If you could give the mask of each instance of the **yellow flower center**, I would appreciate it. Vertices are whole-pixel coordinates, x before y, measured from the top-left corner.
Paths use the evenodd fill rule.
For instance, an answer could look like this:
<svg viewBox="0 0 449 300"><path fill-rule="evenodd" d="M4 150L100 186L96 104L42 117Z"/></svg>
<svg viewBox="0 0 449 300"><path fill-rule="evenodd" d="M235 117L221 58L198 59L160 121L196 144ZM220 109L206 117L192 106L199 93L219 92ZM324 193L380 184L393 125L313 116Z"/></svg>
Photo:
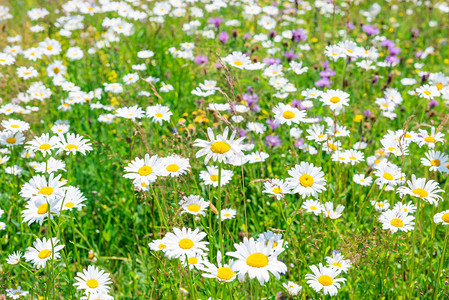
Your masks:
<svg viewBox="0 0 449 300"><path fill-rule="evenodd" d="M10 144L12 144L16 143L17 139L16 141L16 138L12 137L10 137L6 139L6 142Z"/></svg>
<svg viewBox="0 0 449 300"><path fill-rule="evenodd" d="M332 265L340 268L342 267L341 263L337 262L333 262L335 263L332 263Z"/></svg>
<svg viewBox="0 0 449 300"><path fill-rule="evenodd" d="M313 177L307 174L302 174L304 175L301 175L299 180L301 185L305 187L310 187L314 184L314 180Z"/></svg>
<svg viewBox="0 0 449 300"><path fill-rule="evenodd" d="M333 284L333 278L327 275L322 275L318 278L318 282L322 285L325 286L329 286Z"/></svg>
<svg viewBox="0 0 449 300"><path fill-rule="evenodd" d="M69 202L67 203L63 206L70 208L72 208L75 204L73 202Z"/></svg>
<svg viewBox="0 0 449 300"><path fill-rule="evenodd" d="M38 257L41 259L43 259L47 258L51 255L51 251L47 249L45 249L43 250L38 253Z"/></svg>
<svg viewBox="0 0 449 300"><path fill-rule="evenodd" d="M213 153L222 154L226 153L226 152L230 151L231 147L228 143L220 141L213 142L210 148Z"/></svg>
<svg viewBox="0 0 449 300"><path fill-rule="evenodd" d="M421 188L416 188L418 189L414 189L413 188L412 193L417 195L421 198L427 197L429 195L427 191Z"/></svg>
<svg viewBox="0 0 449 300"><path fill-rule="evenodd" d="M423 92L423 93L427 95L431 95L431 92L427 90Z"/></svg>
<svg viewBox="0 0 449 300"><path fill-rule="evenodd" d="M346 51L352 54L354 52L350 49L346 49Z"/></svg>
<svg viewBox="0 0 449 300"><path fill-rule="evenodd" d="M186 238L182 239L181 239L178 244L180 248L185 249L190 249L194 246L194 242L190 239Z"/></svg>
<svg viewBox="0 0 449 300"><path fill-rule="evenodd" d="M48 204L46 203L42 204L38 207L38 214L42 215L47 213L48 211Z"/></svg>
<svg viewBox="0 0 449 300"><path fill-rule="evenodd" d="M188 206L187 209L188 210L194 212L198 212L200 210L200 206L196 204L192 204Z"/></svg>
<svg viewBox="0 0 449 300"><path fill-rule="evenodd" d="M442 219L445 223L449 223L449 213L445 213L442 217Z"/></svg>
<svg viewBox="0 0 449 300"><path fill-rule="evenodd" d="M435 141L436 141L434 137L430 136L429 136L425 138L424 137L424 141L425 141L429 143L435 143Z"/></svg>
<svg viewBox="0 0 449 300"><path fill-rule="evenodd" d="M16 129L20 127L19 125L13 124L12 123L11 128L12 128Z"/></svg>
<svg viewBox="0 0 449 300"><path fill-rule="evenodd" d="M278 245L276 241L273 241L273 245L271 246L274 248L278 246L276 245ZM267 247L269 243L269 242L268 240L266 243Z"/></svg>
<svg viewBox="0 0 449 300"><path fill-rule="evenodd" d="M89 279L86 283L86 285L90 288L94 289L98 287L99 284L97 280L95 279Z"/></svg>
<svg viewBox="0 0 449 300"><path fill-rule="evenodd" d="M313 210L317 210L317 207L315 206L311 206L310 209Z"/></svg>
<svg viewBox="0 0 449 300"><path fill-rule="evenodd" d="M163 114L159 113L156 113L155 116L160 118L163 117Z"/></svg>
<svg viewBox="0 0 449 300"><path fill-rule="evenodd" d="M46 150L50 149L51 147L52 146L46 143L42 144L39 146L39 149Z"/></svg>
<svg viewBox="0 0 449 300"><path fill-rule="evenodd" d="M151 167L149 166L143 166L139 168L138 173L139 175L144 176L150 175L153 171Z"/></svg>
<svg viewBox="0 0 449 300"><path fill-rule="evenodd" d="M387 180L391 180L389 181L393 180L393 175L387 172L386 171L383 175L383 178Z"/></svg>
<svg viewBox="0 0 449 300"><path fill-rule="evenodd" d="M403 227L404 225L403 221L401 219L397 218L393 218L390 222L392 226L397 227Z"/></svg>
<svg viewBox="0 0 449 300"><path fill-rule="evenodd" d="M157 247L160 249L164 249L168 247L167 246L163 244L161 244Z"/></svg>
<svg viewBox="0 0 449 300"><path fill-rule="evenodd" d="M282 193L282 189L278 187L273 188L273 193L278 194Z"/></svg>
<svg viewBox="0 0 449 300"><path fill-rule="evenodd" d="M286 119L291 119L295 117L295 114L291 111L286 111L283 113L283 117Z"/></svg>
<svg viewBox="0 0 449 300"><path fill-rule="evenodd" d="M233 271L228 267L217 268L217 277L223 280L229 281L233 276L234 276L235 272L231 272Z"/></svg>
<svg viewBox="0 0 449 300"><path fill-rule="evenodd" d="M247 265L252 266L250 267L261 268L267 266L269 262L268 258L265 254L257 252L248 256L246 260Z"/></svg>
<svg viewBox="0 0 449 300"><path fill-rule="evenodd" d="M385 206L381 203L377 203L377 206L379 207L383 207Z"/></svg>
<svg viewBox="0 0 449 300"><path fill-rule="evenodd" d="M219 178L218 175L211 175L210 178L211 181L218 181Z"/></svg>
<svg viewBox="0 0 449 300"><path fill-rule="evenodd" d="M192 257L188 259L188 263L191 264L197 264L198 263L198 259L196 257Z"/></svg>
<svg viewBox="0 0 449 300"><path fill-rule="evenodd" d="M352 156L350 156L349 159L354 160L356 160L356 157Z"/></svg>
<svg viewBox="0 0 449 300"><path fill-rule="evenodd" d="M58 73L60 72L60 69L56 67L53 69L53 72L57 74Z"/></svg>
<svg viewBox="0 0 449 300"><path fill-rule="evenodd" d="M65 146L65 149L70 151L74 149L77 150L78 148L78 146L73 144L69 144Z"/></svg>
<svg viewBox="0 0 449 300"><path fill-rule="evenodd" d="M38 194L46 195L48 196L52 194L54 190L52 187L45 186L47 187L41 187L43 188L39 189Z"/></svg>
<svg viewBox="0 0 449 300"><path fill-rule="evenodd" d="M240 61L235 61L234 64L240 66L244 64Z"/></svg>
<svg viewBox="0 0 449 300"><path fill-rule="evenodd" d="M430 161L430 164L433 166L440 166L441 163L440 160L436 159L434 159Z"/></svg>
<svg viewBox="0 0 449 300"><path fill-rule="evenodd" d="M227 213L222 216L229 217L230 217L230 214L228 213Z"/></svg>
<svg viewBox="0 0 449 300"><path fill-rule="evenodd" d="M330 102L334 103L335 104L341 101L341 99L339 97L335 96L330 98Z"/></svg>
<svg viewBox="0 0 449 300"><path fill-rule="evenodd" d="M179 166L175 164L171 164L167 166L166 169L167 171L171 172L175 172L179 170Z"/></svg>
<svg viewBox="0 0 449 300"><path fill-rule="evenodd" d="M50 51L54 48L50 45L45 48Z"/></svg>
<svg viewBox="0 0 449 300"><path fill-rule="evenodd" d="M436 86L439 90L443 89L443 84L441 83L437 83Z"/></svg>

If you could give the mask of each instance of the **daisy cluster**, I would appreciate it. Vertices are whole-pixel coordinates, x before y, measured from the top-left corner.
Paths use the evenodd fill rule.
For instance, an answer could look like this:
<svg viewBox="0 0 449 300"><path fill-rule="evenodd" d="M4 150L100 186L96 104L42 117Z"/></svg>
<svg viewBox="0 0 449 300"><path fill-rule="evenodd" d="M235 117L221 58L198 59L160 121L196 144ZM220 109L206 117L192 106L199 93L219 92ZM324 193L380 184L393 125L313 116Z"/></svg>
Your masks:
<svg viewBox="0 0 449 300"><path fill-rule="evenodd" d="M449 297L442 286L449 275L445 267L449 237L449 222L449 209L444 197L449 181L449 156L446 143L449 104L448 39L444 26L449 10L447 1L391 0L377 3L354 1L163 0L60 0L45 2L32 0L0 6L0 25L3 29L0 44L0 182L0 253L7 265L0 264L0 279L6 273L7 298L79 298L87 300L137 298L175 299L179 298L210 299L296 297L305 299L339 295L343 298Z"/></svg>

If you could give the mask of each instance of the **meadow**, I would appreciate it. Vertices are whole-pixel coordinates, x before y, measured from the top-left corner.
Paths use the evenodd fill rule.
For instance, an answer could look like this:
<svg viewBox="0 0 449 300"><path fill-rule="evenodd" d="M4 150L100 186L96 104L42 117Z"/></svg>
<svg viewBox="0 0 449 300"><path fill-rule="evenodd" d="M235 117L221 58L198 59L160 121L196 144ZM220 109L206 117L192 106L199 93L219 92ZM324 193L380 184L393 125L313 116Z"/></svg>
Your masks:
<svg viewBox="0 0 449 300"><path fill-rule="evenodd" d="M332 0L327 1L185 0L151 1L139 0L0 0L0 299L346 299L449 299L449 214L448 191L449 157L446 140L449 118L449 5L447 1L395 0L386 1Z"/></svg>

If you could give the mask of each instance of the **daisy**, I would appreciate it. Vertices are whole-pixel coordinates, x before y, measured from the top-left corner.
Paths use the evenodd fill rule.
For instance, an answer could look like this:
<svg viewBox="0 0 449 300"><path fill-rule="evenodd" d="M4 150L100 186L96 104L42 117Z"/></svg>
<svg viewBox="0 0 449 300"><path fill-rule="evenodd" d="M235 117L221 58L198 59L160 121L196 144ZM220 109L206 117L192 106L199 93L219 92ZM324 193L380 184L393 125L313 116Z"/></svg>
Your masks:
<svg viewBox="0 0 449 300"><path fill-rule="evenodd" d="M115 114L117 117L121 117L126 119L130 119L134 121L137 119L139 119L145 116L144 110L136 105L135 106L129 107L118 108L115 113Z"/></svg>
<svg viewBox="0 0 449 300"><path fill-rule="evenodd" d="M349 105L349 94L343 91L339 90L328 90L328 91L321 94L321 101L324 105L328 105L331 110L338 114L344 107Z"/></svg>
<svg viewBox="0 0 449 300"><path fill-rule="evenodd" d="M438 223L442 223L444 225L449 225L449 210L445 210L447 211L443 211L434 215L434 222L438 224Z"/></svg>
<svg viewBox="0 0 449 300"><path fill-rule="evenodd" d="M34 152L41 152L45 157L47 154L51 155L51 151L56 148L56 144L59 142L59 138L55 136L50 137L48 133L44 133L39 137L35 137L33 140L29 141L25 147L27 149Z"/></svg>
<svg viewBox="0 0 449 300"><path fill-rule="evenodd" d="M61 249L65 247L64 245L56 245L60 242L57 238L53 238L50 240L48 240L44 237L42 240L38 239L33 243L33 247L28 247L24 255L25 260L32 263L35 268L39 269L45 267L48 260L54 260L60 258L60 254L58 253Z"/></svg>
<svg viewBox="0 0 449 300"><path fill-rule="evenodd" d="M18 265L21 260L23 253L19 251L17 251L7 256L6 262L10 265Z"/></svg>
<svg viewBox="0 0 449 300"><path fill-rule="evenodd" d="M420 198L434 205L438 205L438 201L443 199L438 193L444 192L444 190L440 189L438 183L433 180L428 180L426 183L426 178L418 178L413 174L410 180L406 181L408 186L402 186L397 189L397 193L399 193L401 197L405 195L409 195L415 197Z"/></svg>
<svg viewBox="0 0 449 300"><path fill-rule="evenodd" d="M39 76L37 70L33 67L19 67L16 72L18 77L21 78L25 79L25 80Z"/></svg>
<svg viewBox="0 0 449 300"><path fill-rule="evenodd" d="M204 271L206 263L208 263L208 260L203 258L203 256L199 255L195 255L191 256L183 255L185 256L181 256L180 259L181 265L185 266L183 267L187 267L191 270L195 268L195 269L199 270Z"/></svg>
<svg viewBox="0 0 449 300"><path fill-rule="evenodd" d="M207 252L207 246L208 242L202 241L203 238L206 237L206 233L200 231L199 227L192 231L192 229L184 227L181 230L175 227L172 232L170 232L165 235L164 240L166 243L167 247L165 251L165 255L170 259L177 258L184 255L191 256L199 255L203 255L206 250Z"/></svg>
<svg viewBox="0 0 449 300"><path fill-rule="evenodd" d="M64 152L68 155L71 153L75 155L79 152L84 155L86 155L86 151L90 151L93 150L89 141L82 136L78 134L71 133L67 133L66 136L59 134L59 140L55 147L60 149L58 149L57 153Z"/></svg>
<svg viewBox="0 0 449 300"><path fill-rule="evenodd" d="M2 156L1 154L0 157L0 165L5 164L8 160L9 162L10 157L6 155Z"/></svg>
<svg viewBox="0 0 449 300"><path fill-rule="evenodd" d="M201 197L197 195L191 195L187 197L185 197L181 200L179 204L181 205L182 210L181 214L188 213L196 216L200 215L205 216L205 211L209 206L209 202L207 202Z"/></svg>
<svg viewBox="0 0 449 300"><path fill-rule="evenodd" d="M305 209L307 213L313 213L317 216L320 215L324 207L322 205L318 200L307 200L302 204L302 208L304 208Z"/></svg>
<svg viewBox="0 0 449 300"><path fill-rule="evenodd" d="M364 186L370 186L372 184L373 178L371 177L367 177L363 174L354 174L353 177L353 181L358 184Z"/></svg>
<svg viewBox="0 0 449 300"><path fill-rule="evenodd" d="M349 163L352 165L354 165L360 162L364 161L364 156L363 152L356 150L351 149L346 151L345 150L345 154L348 159Z"/></svg>
<svg viewBox="0 0 449 300"><path fill-rule="evenodd" d="M59 171L66 171L65 167L66 165L63 161L55 159L51 156L46 162L38 163L34 168L36 172L43 173L53 173Z"/></svg>
<svg viewBox="0 0 449 300"><path fill-rule="evenodd" d="M23 132L29 129L30 127L28 123L20 120L10 119L6 120L2 120L1 124L5 129L15 133L16 132Z"/></svg>
<svg viewBox="0 0 449 300"><path fill-rule="evenodd" d="M340 275L341 271L334 268L329 267L325 267L320 263L318 267L314 265L310 266L311 271L312 270L313 274L306 274L305 279L306 277L308 285L317 292L323 290L324 295L328 295L333 296L337 295L338 291L340 287L340 283L343 283L347 280L344 278L335 278Z"/></svg>
<svg viewBox="0 0 449 300"><path fill-rule="evenodd" d="M383 200L385 201L370 201L370 202L374 207L376 211L382 211L387 210L390 206L390 205L387 200Z"/></svg>
<svg viewBox="0 0 449 300"><path fill-rule="evenodd" d="M435 171L440 170L442 165L446 165L448 161L449 157L449 156L439 151L430 150L425 153L426 158L421 158L421 163L425 166L430 166L429 170L431 171Z"/></svg>
<svg viewBox="0 0 449 300"><path fill-rule="evenodd" d="M277 199L275 200L279 200L284 197L285 194L289 194L291 193L290 188L290 186L281 179L271 179L271 180L264 182L264 189L266 189L262 192L265 193L272 195Z"/></svg>
<svg viewBox="0 0 449 300"><path fill-rule="evenodd" d="M172 155L161 159L161 167L160 172L161 176L165 176L178 177L190 171L190 166L189 159L176 155Z"/></svg>
<svg viewBox="0 0 449 300"><path fill-rule="evenodd" d="M252 153L251 153L246 156L249 160L249 163L255 163L264 162L269 156L270 155L266 153L261 151L257 151Z"/></svg>
<svg viewBox="0 0 449 300"><path fill-rule="evenodd" d="M286 243L282 238L282 234L277 234L269 230L261 234L260 233L256 242L264 242L267 246L268 244L272 245L273 250L280 249L281 249L287 245L287 241Z"/></svg>
<svg viewBox="0 0 449 300"><path fill-rule="evenodd" d="M282 248L273 249L273 245L270 243L266 244L265 242L261 241L256 242L253 238L244 237L243 242L234 245L237 251L225 253L227 255L237 259L233 265L233 271L238 272L239 281L243 281L247 273L250 279L257 278L261 286L262 285L269 281L270 273L276 277L279 281L280 277L280 274L287 272L287 266L282 262L278 260L278 256L285 250Z"/></svg>
<svg viewBox="0 0 449 300"><path fill-rule="evenodd" d="M348 259L344 259L344 256L336 251L332 252L332 257L325 257L326 261L329 265L329 267L334 268L342 272L347 273L352 264L350 260Z"/></svg>
<svg viewBox="0 0 449 300"><path fill-rule="evenodd" d="M299 75L304 73L308 71L308 67L303 67L303 62L298 62L292 61L291 63L290 61L290 66L293 71L296 75Z"/></svg>
<svg viewBox="0 0 449 300"><path fill-rule="evenodd" d="M51 127L51 131L56 134L64 134L68 132L70 128L70 125L62 123L60 124L56 124Z"/></svg>
<svg viewBox="0 0 449 300"><path fill-rule="evenodd" d="M208 278L214 278L221 282L229 282L233 281L236 277L236 273L233 269L234 260L230 259L228 264L222 264L222 255L221 251L217 251L217 266L209 262L205 262L204 265L202 276Z"/></svg>
<svg viewBox="0 0 449 300"><path fill-rule="evenodd" d="M279 103L278 105L274 107L272 111L274 114L274 118L276 123L280 124L284 124L285 123L290 126L293 123L298 124L302 121L303 121L306 115L306 113L288 104Z"/></svg>
<svg viewBox="0 0 449 300"><path fill-rule="evenodd" d="M331 202L326 202L323 206L323 217L325 218L329 217L331 219L335 219L339 218L342 214L342 213L345 208L345 207L339 204L334 211L333 207L333 203Z"/></svg>
<svg viewBox="0 0 449 300"><path fill-rule="evenodd" d="M157 239L159 240L154 240L148 244L151 250L156 251L160 251L165 252L166 248L167 250L167 245L164 239Z"/></svg>
<svg viewBox="0 0 449 300"><path fill-rule="evenodd" d="M169 108L170 107L159 105L161 104L157 104L154 106L148 106L146 109L146 115L148 118L152 118L152 121L155 122L159 123L161 126L163 121L169 122L171 117L172 113Z"/></svg>
<svg viewBox="0 0 449 300"><path fill-rule="evenodd" d="M23 198L29 199L42 198L46 200L51 200L55 199L60 196L63 191L63 187L66 182L61 180L62 175L58 175L50 174L48 179L43 175L36 175L31 178L30 181L24 184L21 189L20 194Z"/></svg>
<svg viewBox="0 0 449 300"><path fill-rule="evenodd" d="M207 171L201 171L200 173L200 177L204 182L204 184L209 185L213 185L214 187L218 187L219 181L219 171L218 167L214 166L207 166ZM221 176L221 186L223 186L229 183L232 178L233 174L232 170L228 170L222 169Z"/></svg>
<svg viewBox="0 0 449 300"><path fill-rule="evenodd" d="M86 205L82 203L87 200L84 196L83 194L78 187L70 186L68 186L65 190L65 194L61 197L56 205L58 209L67 210L75 210L73 209L82 210L80 209Z"/></svg>
<svg viewBox="0 0 449 300"><path fill-rule="evenodd" d="M291 177L287 178L286 181L290 186L292 193L298 193L304 198L311 196L317 198L318 198L318 194L325 190L326 182L324 178L324 173L322 172L320 167L316 167L312 164L305 162L301 162L300 165L297 165L288 171L288 173Z"/></svg>
<svg viewBox="0 0 449 300"><path fill-rule="evenodd" d="M401 169L395 165L391 163L385 163L377 166L374 172L375 177L379 177L374 181L380 186L382 186L386 184L390 186L393 186L399 183L399 179L405 174L401 173Z"/></svg>
<svg viewBox="0 0 449 300"><path fill-rule="evenodd" d="M223 221L227 219L232 219L236 217L237 211L235 209L227 208L226 209L222 209L220 213L221 213L221 220ZM217 216L217 219L219 219L219 216Z"/></svg>
<svg viewBox="0 0 449 300"><path fill-rule="evenodd" d="M256 122L248 122L247 125L247 129L256 133L257 134L263 134L267 129L267 128L264 124Z"/></svg>
<svg viewBox="0 0 449 300"><path fill-rule="evenodd" d="M58 199L46 199L41 197L39 198L34 198L29 200L26 205L22 213L23 222L27 222L29 226L30 225L35 222L36 222L42 225L44 220L48 217L50 210L50 218L53 219L54 215L58 215L59 211L60 205L58 206Z"/></svg>
<svg viewBox="0 0 449 300"><path fill-rule="evenodd" d="M299 285L291 281L288 281L288 283L283 283L283 286L286 290L289 296L294 297L298 296L299 294L302 290L302 286Z"/></svg>
<svg viewBox="0 0 449 300"><path fill-rule="evenodd" d="M231 158L235 156L243 156L242 147L242 142L244 137L234 139L237 132L234 130L228 140L229 127L226 127L222 135L215 136L210 126L207 131L210 141L196 139L193 146L203 148L196 153L197 158L201 157L205 155L205 163L206 165L211 158L215 161L223 162L226 159Z"/></svg>
<svg viewBox="0 0 449 300"><path fill-rule="evenodd" d="M24 135L20 131L16 132L8 131L10 130L6 130L2 132L0 132L0 143L7 146L8 147L12 147L16 145L22 145L25 139Z"/></svg>
<svg viewBox="0 0 449 300"><path fill-rule="evenodd" d="M416 218L404 212L393 210L387 210L380 215L378 220L382 223L382 228L387 230L389 229L392 233L396 233L398 230L401 231L407 232L414 229L414 222L411 222Z"/></svg>
<svg viewBox="0 0 449 300"><path fill-rule="evenodd" d="M15 289L11 288L6 290L7 294L7 296L13 299L18 299L22 296L25 297L30 293L27 291L25 291L21 289L21 286L18 286L17 289Z"/></svg>
<svg viewBox="0 0 449 300"><path fill-rule="evenodd" d="M312 124L307 130L308 136L305 137L309 140L311 140L317 142L323 142L328 140L328 137L324 130L326 130L325 129L324 125Z"/></svg>
<svg viewBox="0 0 449 300"><path fill-rule="evenodd" d="M431 128L431 132L430 134L424 129L419 129L418 136L416 140L417 144L418 143L419 147L426 145L430 148L428 149L432 149L435 147L436 143L440 142L444 143L445 142L444 138L444 134L440 132L436 132L435 126Z"/></svg>
<svg viewBox="0 0 449 300"><path fill-rule="evenodd" d="M156 181L158 175L162 172L161 159L156 155L150 157L149 153L145 155L144 159L136 158L128 164L128 165L125 169L126 174L122 176L130 179L141 179L145 182L150 183Z"/></svg>
<svg viewBox="0 0 449 300"><path fill-rule="evenodd" d="M239 69L245 69L249 64L250 66L251 62L250 58L241 52L234 52L223 58L223 62L224 62L230 65Z"/></svg>
<svg viewBox="0 0 449 300"><path fill-rule="evenodd" d="M393 210L396 211L407 213L411 213L409 214L415 213L417 206L412 203L414 202L410 201L407 203L398 202L394 205Z"/></svg>
<svg viewBox="0 0 449 300"><path fill-rule="evenodd" d="M124 83L127 85L133 84L134 83L138 81L139 79L139 75L136 73L132 73L125 75L123 78Z"/></svg>
<svg viewBox="0 0 449 300"><path fill-rule="evenodd" d="M77 272L77 277L75 277L76 282L73 285L79 290L84 290L84 293L88 295L94 293L108 293L109 289L110 289L109 285L111 284L110 274L103 271L99 269L95 266L88 266L87 269L83 269L83 272Z"/></svg>

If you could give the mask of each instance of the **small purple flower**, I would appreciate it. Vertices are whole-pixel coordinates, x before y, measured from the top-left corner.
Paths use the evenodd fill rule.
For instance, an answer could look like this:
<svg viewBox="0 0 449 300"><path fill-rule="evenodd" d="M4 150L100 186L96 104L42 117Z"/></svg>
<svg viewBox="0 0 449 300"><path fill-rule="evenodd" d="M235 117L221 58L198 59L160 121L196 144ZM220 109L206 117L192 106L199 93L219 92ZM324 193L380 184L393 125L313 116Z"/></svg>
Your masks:
<svg viewBox="0 0 449 300"><path fill-rule="evenodd" d="M247 131L243 129L239 129L238 132L240 136L241 137L246 136L247 132Z"/></svg>
<svg viewBox="0 0 449 300"><path fill-rule="evenodd" d="M430 108L436 108L434 107L438 106L438 101L434 100L431 100L429 103Z"/></svg>
<svg viewBox="0 0 449 300"><path fill-rule="evenodd" d="M268 65L279 65L281 62L282 61L278 58L268 57L264 59L263 62Z"/></svg>
<svg viewBox="0 0 449 300"><path fill-rule="evenodd" d="M336 72L334 70L328 69L327 70L321 71L320 74L321 77L331 77L336 75Z"/></svg>
<svg viewBox="0 0 449 300"><path fill-rule="evenodd" d="M367 119L368 118L371 116L371 113L369 109L368 109L364 111L363 112L363 113Z"/></svg>
<svg viewBox="0 0 449 300"><path fill-rule="evenodd" d="M269 34L269 38L272 39L275 37L276 37L277 33L275 31L271 31Z"/></svg>
<svg viewBox="0 0 449 300"><path fill-rule="evenodd" d="M293 30L292 31L292 40L297 42L301 40L303 41L307 40L307 35L304 31L304 30L300 28L301 29Z"/></svg>
<svg viewBox="0 0 449 300"><path fill-rule="evenodd" d="M260 112L260 106L256 104L254 104L251 109L256 112Z"/></svg>
<svg viewBox="0 0 449 300"><path fill-rule="evenodd" d="M395 46L395 43L392 41L387 39L387 40L382 41L380 44L380 45L385 47L390 48Z"/></svg>
<svg viewBox="0 0 449 300"><path fill-rule="evenodd" d="M294 107L300 107L301 105L301 101L297 99L293 99L291 102L291 106Z"/></svg>
<svg viewBox="0 0 449 300"><path fill-rule="evenodd" d="M199 55L195 57L194 62L199 65L202 64L207 64L208 62L208 60L206 56L204 55Z"/></svg>
<svg viewBox="0 0 449 300"><path fill-rule="evenodd" d="M222 23L224 20L223 19L218 17L216 18L211 17L211 18L208 19L208 23L210 24L214 24L216 26L214 27L218 29L221 22Z"/></svg>
<svg viewBox="0 0 449 300"><path fill-rule="evenodd" d="M347 22L346 25L347 26L349 30L351 30L355 29L355 25L351 22Z"/></svg>
<svg viewBox="0 0 449 300"><path fill-rule="evenodd" d="M220 42L225 43L226 43L229 38L229 36L227 32L226 31L222 31L224 32L220 32L218 35L218 38Z"/></svg>
<svg viewBox="0 0 449 300"><path fill-rule="evenodd" d="M287 51L282 55L287 58L288 61L294 60L294 59L298 58L298 54L297 56L293 51Z"/></svg>
<svg viewBox="0 0 449 300"><path fill-rule="evenodd" d="M280 127L280 124L277 123L273 120L275 119L267 119L266 122L270 127L273 130L278 129L276 128Z"/></svg>
<svg viewBox="0 0 449 300"><path fill-rule="evenodd" d="M368 24L362 26L362 30L369 35L375 35L379 34L379 28L378 30L375 26Z"/></svg>
<svg viewBox="0 0 449 300"><path fill-rule="evenodd" d="M251 34L249 33L245 33L243 36L243 37L245 41L250 39L251 38Z"/></svg>
<svg viewBox="0 0 449 300"><path fill-rule="evenodd" d="M276 135L268 135L270 136L266 136L266 140L265 145L273 147L281 145L282 140Z"/></svg>
<svg viewBox="0 0 449 300"><path fill-rule="evenodd" d="M332 253L332 255L336 255L340 253L339 251L335 250L333 250Z"/></svg>
<svg viewBox="0 0 449 300"><path fill-rule="evenodd" d="M331 82L329 78L328 77L324 77L322 78L321 78L317 81L315 82L315 86L320 87L325 87L329 86Z"/></svg>
<svg viewBox="0 0 449 300"><path fill-rule="evenodd" d="M392 64L398 63L399 62L399 58L398 57L393 55L390 55L386 57L386 61Z"/></svg>
<svg viewBox="0 0 449 300"><path fill-rule="evenodd" d="M397 47L393 46L395 47L390 47L389 50L391 55L398 55L401 51L401 49Z"/></svg>
<svg viewBox="0 0 449 300"><path fill-rule="evenodd" d="M420 51L418 51L415 55L416 58L420 58L422 56L423 52L421 49Z"/></svg>
<svg viewBox="0 0 449 300"><path fill-rule="evenodd" d="M296 148L301 148L304 143L304 139L302 138L299 140L295 140L294 145Z"/></svg>

